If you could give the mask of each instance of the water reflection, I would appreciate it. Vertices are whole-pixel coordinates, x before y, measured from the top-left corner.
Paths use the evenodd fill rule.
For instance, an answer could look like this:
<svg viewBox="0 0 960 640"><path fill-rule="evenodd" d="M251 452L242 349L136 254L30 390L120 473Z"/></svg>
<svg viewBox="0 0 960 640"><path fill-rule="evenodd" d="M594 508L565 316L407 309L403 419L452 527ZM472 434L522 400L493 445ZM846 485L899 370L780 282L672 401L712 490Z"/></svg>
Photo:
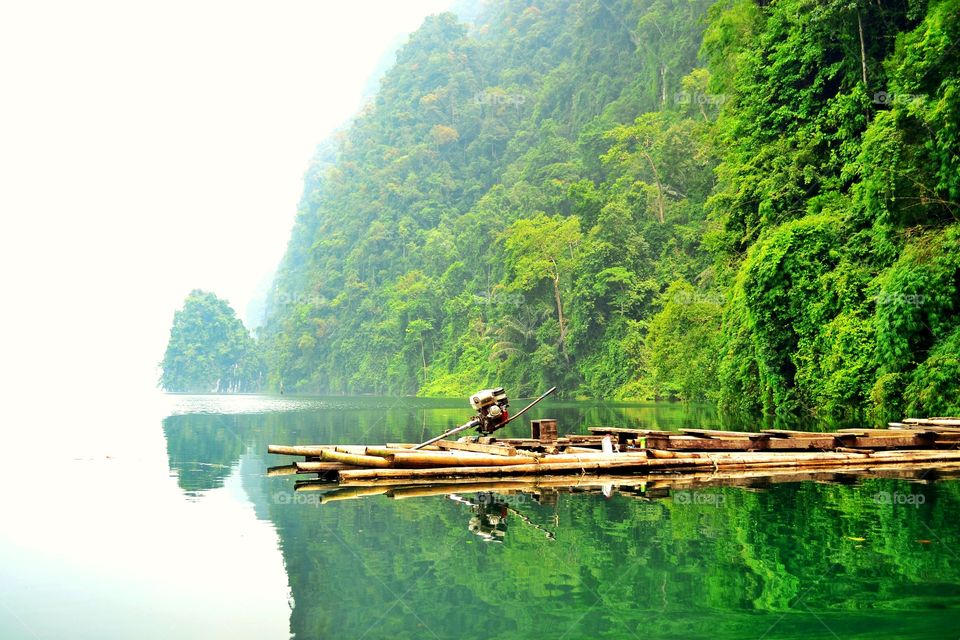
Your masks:
<svg viewBox="0 0 960 640"><path fill-rule="evenodd" d="M275 525L291 590L290 631L298 637L590 638L819 638L955 637L960 624L960 543L960 482L921 472L903 477L859 478L850 474L728 479L724 481L590 482L556 487L506 482L491 486L332 487L265 473L268 467L290 462L264 453L267 443L329 443L415 441L461 422L466 410L460 402L365 399L325 400L302 409L231 414L182 412L163 421L171 470L184 493L195 497L222 485L229 469L239 469L243 486L258 516ZM560 419L561 431L585 431L587 426L616 425L671 429L691 426L714 428L725 424L708 410L678 406L551 403L539 413Z"/></svg>

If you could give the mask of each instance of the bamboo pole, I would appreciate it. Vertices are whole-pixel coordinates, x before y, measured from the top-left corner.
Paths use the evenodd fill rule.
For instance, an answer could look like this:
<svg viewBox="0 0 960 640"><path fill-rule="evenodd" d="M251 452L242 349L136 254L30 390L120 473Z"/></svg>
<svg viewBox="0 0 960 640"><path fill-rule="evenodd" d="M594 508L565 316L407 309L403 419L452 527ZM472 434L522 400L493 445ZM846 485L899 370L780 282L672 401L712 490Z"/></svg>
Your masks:
<svg viewBox="0 0 960 640"><path fill-rule="evenodd" d="M416 444L406 443L387 443L386 446L387 448L408 449L412 450L413 448L417 446ZM438 451L441 449L435 445L427 445L429 446L422 447L418 450L425 451Z"/></svg>
<svg viewBox="0 0 960 640"><path fill-rule="evenodd" d="M505 484L528 487L537 485L545 476L514 476L507 479L468 477L429 478L410 477L388 478L380 478L375 481L377 485L397 487L416 486L443 486L456 488L460 486ZM367 486L372 483L367 480L355 481L343 478L337 485L342 486ZM577 477L567 476L557 476L569 484L576 482ZM454 488L449 492L457 492Z"/></svg>
<svg viewBox="0 0 960 640"><path fill-rule="evenodd" d="M397 447L370 446L365 447L364 454L369 456L386 457L391 457L395 454L400 453L413 453L409 449Z"/></svg>
<svg viewBox="0 0 960 640"><path fill-rule="evenodd" d="M391 498L400 499L441 495L448 495L452 493L463 494L485 492L512 493L528 489L531 485L515 482L485 482L481 483L417 485L409 486L393 486L387 493Z"/></svg>
<svg viewBox="0 0 960 640"><path fill-rule="evenodd" d="M368 447L364 445L337 445L334 450L341 453L360 455L366 455L366 450Z"/></svg>
<svg viewBox="0 0 960 640"><path fill-rule="evenodd" d="M565 453L591 453L598 452L601 450L599 449L589 447L569 445L565 447Z"/></svg>
<svg viewBox="0 0 960 640"><path fill-rule="evenodd" d="M268 468L266 473L267 477L272 477L290 475L296 474L298 472L295 464L291 464L291 465L275 466Z"/></svg>
<svg viewBox="0 0 960 640"><path fill-rule="evenodd" d="M382 479L377 481L343 485L344 489L368 488L369 492L329 492L319 502L329 502L327 496L335 495L335 500L357 498L384 493L395 499L402 499L438 495L463 494L487 491L505 493L536 493L541 489L565 493L597 493L604 487L613 486L615 490L643 488L645 493L639 494L627 491L624 496L645 499L669 498L670 492L685 489L703 490L734 486L751 488L756 482L773 483L806 481L827 482L840 481L840 476L859 475L871 477L911 478L930 469L921 463L890 463L877 468L869 465L842 469L832 468L803 470L787 469L693 473L680 475L606 476L555 476L517 477L507 481L478 482L470 478L451 478L442 480L418 479ZM952 476L960 475L960 461L937 468ZM317 484L309 486L298 486L297 490L329 489L330 484Z"/></svg>
<svg viewBox="0 0 960 640"><path fill-rule="evenodd" d="M389 487L375 486L357 487L349 487L339 488L321 495L319 499L320 504L324 504L336 501L353 499L384 494L388 492Z"/></svg>
<svg viewBox="0 0 960 640"><path fill-rule="evenodd" d="M427 453L397 453L393 455L393 466L399 468L469 467L482 466L499 466L522 465L536 462L536 458L518 455L514 456L506 456L457 451L437 454Z"/></svg>
<svg viewBox="0 0 960 640"><path fill-rule="evenodd" d="M328 491L335 490L339 485L330 481L320 480L300 480L295 483L294 490L297 492Z"/></svg>
<svg viewBox="0 0 960 640"><path fill-rule="evenodd" d="M649 457L660 459L689 458L699 458L703 456L700 453L692 452L677 451L657 449L648 449Z"/></svg>
<svg viewBox="0 0 960 640"><path fill-rule="evenodd" d="M586 476L578 475L517 476L505 481L476 482L476 478L448 478L442 479L420 478L384 478L373 481L348 482L342 486L374 486L391 488L387 495L398 499L428 495L490 491L533 493L543 488L567 493L596 491L605 486L633 489L644 488L649 492L668 490L733 486L751 486L751 483L762 482L832 481L835 477L853 475L908 478L930 469L923 463L892 463L879 466L867 465L839 469L835 467L799 470L786 468L772 469L736 470L721 472L695 472L678 475L639 475L627 476L605 475ZM938 471L952 476L960 474L960 461L938 466Z"/></svg>
<svg viewBox="0 0 960 640"><path fill-rule="evenodd" d="M361 445L268 445L267 451L271 454L316 457L322 457L323 451L341 450L349 453L362 454L366 447Z"/></svg>
<svg viewBox="0 0 960 640"><path fill-rule="evenodd" d="M391 460L387 458L357 454L338 452L339 451L324 450L321 456L323 461L328 462L339 462L344 464L362 467L370 467L385 468L391 466ZM340 473L347 472L342 470ZM312 464L310 463L301 463L304 464Z"/></svg>
<svg viewBox="0 0 960 640"><path fill-rule="evenodd" d="M458 467L373 469L347 470L338 472L340 480L375 480L381 478L441 478L451 476L488 476L522 474L545 474L551 472L578 472L585 473L610 469L633 470L652 470L673 468L727 470L741 470L775 468L786 469L812 467L832 468L852 465L868 460L874 465L904 462L960 461L960 451L911 451L907 452L876 452L869 455L861 454L825 452L819 453L806 453L802 459L797 459L794 454L729 454L722 456L707 454L701 458L646 459L624 454L615 454L606 460L588 460L585 456L578 461L568 462L545 462L496 466L464 466Z"/></svg>
<svg viewBox="0 0 960 640"><path fill-rule="evenodd" d="M281 455L308 456L314 456L319 457L323 450L331 450L336 447L333 445L283 445L269 444L266 451L270 454Z"/></svg>
<svg viewBox="0 0 960 640"><path fill-rule="evenodd" d="M413 477L422 477L441 478L451 476L488 476L522 474L540 474L552 471L583 471L608 468L638 468L645 466L639 461L628 461L612 462L582 462L536 463L531 464L525 463L507 465L483 466L470 466L427 468L362 469L338 472L339 478L348 480Z"/></svg>
<svg viewBox="0 0 960 640"><path fill-rule="evenodd" d="M291 466L295 468L294 473L324 473L328 472L363 468L362 466L356 465L346 464L342 462L316 461L297 461Z"/></svg>
<svg viewBox="0 0 960 640"><path fill-rule="evenodd" d="M662 470L653 470L649 473L629 475L560 475L518 476L505 480L493 480L479 482L476 477L430 478L379 478L372 481L360 479L356 480L344 478L339 486L368 486L374 483L378 486L389 486L398 489L417 487L431 487L444 490L448 493L459 493L471 490L511 490L534 491L540 488L561 489L582 489L612 485L620 487L680 487L720 485L733 480L761 480L785 478L785 482L814 479L818 476L844 474L876 475L885 474L891 477L908 472L916 473L928 471L929 467L921 462L877 464L865 464L839 468L833 466L822 469L802 469L782 468L743 470L731 470L719 472L692 471L688 473L665 475ZM956 474L960 472L960 460L937 467L937 471Z"/></svg>

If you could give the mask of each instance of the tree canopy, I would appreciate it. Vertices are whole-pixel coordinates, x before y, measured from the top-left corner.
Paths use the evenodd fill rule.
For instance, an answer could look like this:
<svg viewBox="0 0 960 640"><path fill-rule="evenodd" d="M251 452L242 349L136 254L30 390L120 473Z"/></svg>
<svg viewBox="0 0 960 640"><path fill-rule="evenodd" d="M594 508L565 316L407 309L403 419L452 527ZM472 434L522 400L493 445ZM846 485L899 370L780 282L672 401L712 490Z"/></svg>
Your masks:
<svg viewBox="0 0 960 640"><path fill-rule="evenodd" d="M875 411L960 412L955 372L960 286L957 215L960 198L960 46L960 0L877 2L834 0L610 1L506 0L491 3L468 25L449 14L429 17L399 52L377 95L344 132L318 149L261 333L270 385L311 392L464 395L479 385L505 385L521 396L558 383L566 395L605 398L713 399L726 408L770 413Z"/></svg>
<svg viewBox="0 0 960 640"><path fill-rule="evenodd" d="M194 290L185 299L183 307L175 313L169 341L161 366L162 374L159 383L164 390L177 392L246 392L260 390L264 379L264 365L257 345L228 303L209 292Z"/></svg>

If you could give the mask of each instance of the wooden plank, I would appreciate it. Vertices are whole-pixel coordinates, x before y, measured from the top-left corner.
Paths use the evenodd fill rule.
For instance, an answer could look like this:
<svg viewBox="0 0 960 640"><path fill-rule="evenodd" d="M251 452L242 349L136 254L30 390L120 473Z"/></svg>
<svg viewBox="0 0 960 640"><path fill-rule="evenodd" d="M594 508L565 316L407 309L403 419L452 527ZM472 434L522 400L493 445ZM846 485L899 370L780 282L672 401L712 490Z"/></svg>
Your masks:
<svg viewBox="0 0 960 640"><path fill-rule="evenodd" d="M853 453L858 454L869 455L874 452L871 450L853 448L845 447L837 447L834 451L845 453Z"/></svg>
<svg viewBox="0 0 960 640"><path fill-rule="evenodd" d="M461 442L445 440L441 440L436 443L440 449L449 450L457 450L505 456L517 456L517 448L507 445L483 444L471 442Z"/></svg>
<svg viewBox="0 0 960 640"><path fill-rule="evenodd" d="M681 429L681 433L708 438L747 438L758 439L769 438L770 434L766 433L744 432L716 430L702 429Z"/></svg>
<svg viewBox="0 0 960 640"><path fill-rule="evenodd" d="M911 437L895 436L891 437L873 436L857 436L844 442L844 446L855 448L876 449L880 448L889 449L895 449L921 447L929 445L932 441L931 438L918 436Z"/></svg>
<svg viewBox="0 0 960 640"><path fill-rule="evenodd" d="M766 433L779 437L804 438L822 438L829 434L823 432L811 432L791 430L773 429L765 429L761 432Z"/></svg>
<svg viewBox="0 0 960 640"><path fill-rule="evenodd" d="M929 431L937 433L960 433L960 428L930 425L926 425L904 424L904 429L912 431Z"/></svg>
<svg viewBox="0 0 960 640"><path fill-rule="evenodd" d="M676 435L679 433L675 431L656 430L633 428L607 427L589 427L588 430L595 435L618 435L622 434L627 435L641 436L660 435L665 436Z"/></svg>
<svg viewBox="0 0 960 640"><path fill-rule="evenodd" d="M772 450L828 450L833 448L838 445L838 441L832 436L828 434L820 433L813 437L807 437L808 434L798 437L774 437L763 443L764 448Z"/></svg>
<svg viewBox="0 0 960 640"><path fill-rule="evenodd" d="M652 448L672 450L725 450L738 451L761 450L791 450L830 449L837 444L833 437L807 438L787 438L783 437L764 439L736 438L698 438L687 436L675 436L670 438L651 437L647 439L647 445Z"/></svg>
<svg viewBox="0 0 960 640"><path fill-rule="evenodd" d="M936 426L951 427L960 427L960 418L950 417L952 418L907 418L902 421L905 423L912 424Z"/></svg>
<svg viewBox="0 0 960 640"><path fill-rule="evenodd" d="M698 450L763 451L768 450L777 451L830 450L840 446L849 448L872 449L887 449L928 447L936 443L931 437L923 435L902 436L897 434L889 436L860 436L855 433L821 434L815 438L774 437L766 440L754 440L747 438L697 438L673 436L669 438L657 437L646 438L647 447L669 450Z"/></svg>
<svg viewBox="0 0 960 640"><path fill-rule="evenodd" d="M744 451L757 447L758 443L747 438L728 439L714 438L699 438L684 436L665 437L661 436L646 437L646 447L665 450L727 450Z"/></svg>
<svg viewBox="0 0 960 640"><path fill-rule="evenodd" d="M840 429L837 433L852 433L856 435L897 436L911 437L920 433L924 433L926 430L916 429L896 429L892 428L880 429L875 429L863 428L861 429Z"/></svg>

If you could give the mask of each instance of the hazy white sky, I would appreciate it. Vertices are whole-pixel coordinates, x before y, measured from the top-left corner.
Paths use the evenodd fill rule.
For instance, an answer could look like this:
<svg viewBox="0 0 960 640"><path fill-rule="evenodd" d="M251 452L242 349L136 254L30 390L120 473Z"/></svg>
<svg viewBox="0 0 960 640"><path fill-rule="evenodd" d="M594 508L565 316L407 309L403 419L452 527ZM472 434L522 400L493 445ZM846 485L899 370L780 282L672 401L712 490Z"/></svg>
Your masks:
<svg viewBox="0 0 960 640"><path fill-rule="evenodd" d="M242 315L254 289L282 256L302 186L302 176L315 145L358 110L363 86L389 44L418 27L425 15L445 10L450 0L275 1L49 2L40 1L0 3L0 260L3 282L2 334L4 387L79 387L94 381L118 390L152 383L175 310L192 287L209 289L228 299Z"/></svg>

